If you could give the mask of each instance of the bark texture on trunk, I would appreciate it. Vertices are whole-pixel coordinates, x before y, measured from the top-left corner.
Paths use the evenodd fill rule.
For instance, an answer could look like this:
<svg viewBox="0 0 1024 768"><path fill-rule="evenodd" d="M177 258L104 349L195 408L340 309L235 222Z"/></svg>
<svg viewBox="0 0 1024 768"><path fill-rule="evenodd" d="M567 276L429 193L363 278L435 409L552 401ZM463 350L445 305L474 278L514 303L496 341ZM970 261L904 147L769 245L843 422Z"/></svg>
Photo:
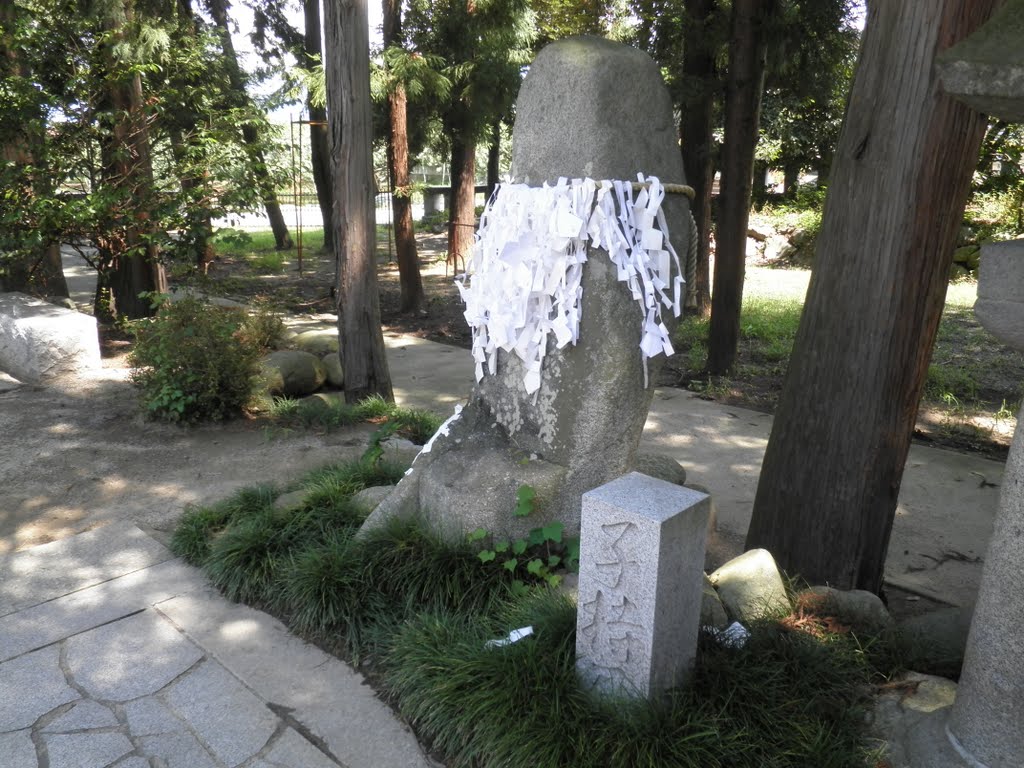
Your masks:
<svg viewBox="0 0 1024 768"><path fill-rule="evenodd" d="M338 255L338 320L346 402L355 402L376 394L390 401L394 400L381 328L377 285L374 195L375 187L372 169L372 135L369 66L369 44L366 0L334 0L325 6L325 29L328 49L327 86L330 129L333 154L333 174L338 210L335 233Z"/></svg>
<svg viewBox="0 0 1024 768"><path fill-rule="evenodd" d="M313 179L323 223L324 239L324 251L331 254L334 249L334 198L331 180L330 151L326 107L316 106L308 99L307 106L310 124L310 147ZM322 29L319 0L304 0L304 51L309 66L323 61L321 38Z"/></svg>
<svg viewBox="0 0 1024 768"><path fill-rule="evenodd" d="M970 33L989 17L1000 0L877 0L870 4L861 52L835 163L808 296L762 469L746 546L768 548L790 575L841 588L879 590L901 479L946 291L948 271L986 119L943 94L933 71L934 56Z"/></svg>
<svg viewBox="0 0 1024 768"><path fill-rule="evenodd" d="M464 267L471 254L475 223L474 199L475 195L475 143L467 137L468 131L452 131L451 173L451 205L449 223L449 248L448 261L457 270L460 264Z"/></svg>
<svg viewBox="0 0 1024 768"><path fill-rule="evenodd" d="M709 316L711 311L710 271L711 202L714 170L713 159L713 111L717 88L717 81L713 52L708 46L704 25L716 5L715 0L686 0L688 25L685 31L683 70L688 87L692 89L684 100L680 125L682 153L687 182L696 192L691 208L697 227L698 246L696 272L692 288L693 302L692 308L700 318Z"/></svg>
<svg viewBox="0 0 1024 768"><path fill-rule="evenodd" d="M425 297L419 264L413 224L407 124L407 97L404 84L396 82L388 96L389 116L389 139L387 148L391 182L396 252L400 283L400 308L402 312L419 312L425 308ZM383 39L385 47L402 44L401 11L401 0L383 0Z"/></svg>
<svg viewBox="0 0 1024 768"><path fill-rule="evenodd" d="M708 372L719 376L729 372L735 363L738 344L745 264L746 234L748 224L754 160L765 71L766 41L764 31L765 21L774 11L774 0L733 0L732 29L725 101L725 136L722 154L722 173L719 203L714 280L709 338Z"/></svg>
<svg viewBox="0 0 1024 768"><path fill-rule="evenodd" d="M264 200L264 207L275 238L275 243L278 250L285 250L291 248L293 244L270 177L264 152L259 146L259 136L254 126L245 123L241 129L243 140L252 149L254 164L254 173ZM207 0L208 9L219 31L230 83L238 106L249 104L250 100L245 87L245 80L232 42L228 17L229 0Z"/></svg>
<svg viewBox="0 0 1024 768"><path fill-rule="evenodd" d="M488 200L493 196L496 186L500 183L500 162L501 140L501 120L497 119L491 127L491 137L488 149L487 176L487 191L486 193Z"/></svg>

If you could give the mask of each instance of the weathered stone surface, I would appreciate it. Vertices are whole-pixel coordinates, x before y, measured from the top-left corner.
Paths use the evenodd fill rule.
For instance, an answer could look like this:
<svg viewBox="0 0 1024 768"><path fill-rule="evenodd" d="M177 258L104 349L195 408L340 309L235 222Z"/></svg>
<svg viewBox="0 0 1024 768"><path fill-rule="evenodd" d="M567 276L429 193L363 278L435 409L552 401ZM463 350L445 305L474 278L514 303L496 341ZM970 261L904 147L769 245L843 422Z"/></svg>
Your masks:
<svg viewBox="0 0 1024 768"><path fill-rule="evenodd" d="M1024 749L1024 666L1021 662L1021 646L1024 634L1024 538L1024 430L1017 426L1007 461L993 533L985 556L981 583L967 644L957 698L950 716L948 728L972 757L989 768L1009 768L1019 765ZM1015 318L1019 328L1024 329L1024 315ZM1015 286L1024 299L1024 283ZM1024 417L1023 410L1018 416L1018 425ZM987 254L982 273L988 268Z"/></svg>
<svg viewBox="0 0 1024 768"><path fill-rule="evenodd" d="M15 390L22 386L22 382L5 373L0 370L0 394L1 394Z"/></svg>
<svg viewBox="0 0 1024 768"><path fill-rule="evenodd" d="M101 700L124 701L155 693L191 667L203 656L201 651L151 609L142 613L108 624L70 638L66 642L66 658L68 667L76 682L92 696Z"/></svg>
<svg viewBox="0 0 1024 768"><path fill-rule="evenodd" d="M68 686L59 662L59 647L50 646L0 664L0 732L12 731L32 726L38 718L63 704L79 699L81 695L73 688Z"/></svg>
<svg viewBox="0 0 1024 768"><path fill-rule="evenodd" d="M601 693L653 697L685 682L694 661L701 613L702 576L708 496L634 472L584 494L578 594L577 645L576 669L584 685Z"/></svg>
<svg viewBox="0 0 1024 768"><path fill-rule="evenodd" d="M321 357L326 373L326 381L328 385L339 390L344 387L344 370L339 356L337 352L329 352Z"/></svg>
<svg viewBox="0 0 1024 768"><path fill-rule="evenodd" d="M744 623L788 612L791 608L780 573L774 559L768 551L763 549L753 549L728 562L712 573L709 577L731 618Z"/></svg>
<svg viewBox="0 0 1024 768"><path fill-rule="evenodd" d="M95 318L19 293L0 293L0 369L24 382L38 383L52 377L101 367L99 345Z"/></svg>
<svg viewBox="0 0 1024 768"><path fill-rule="evenodd" d="M65 733L74 731L119 726L118 721L114 713L107 707L97 702L90 700L80 700L74 704L69 711L55 718L42 729L44 733Z"/></svg>
<svg viewBox="0 0 1024 768"><path fill-rule="evenodd" d="M497 371L489 373L475 388L461 419L433 447L433 454L420 457L398 491L376 510L365 525L371 527L394 515L422 514L429 520L442 517L441 528L458 537L479 526L496 533L527 530L549 520L562 521L569 536L578 533L582 493L631 471L654 389L644 387L644 361L639 347L643 328L642 312L605 252L592 250L582 273L581 317L578 343L558 350L553 335L548 342L536 396L527 394L523 385L525 366L517 356L498 351ZM535 59L520 91L513 143L513 177L534 187L561 177L633 180L640 171L668 183L685 183L670 99L656 64L644 52L600 38L576 37L550 44ZM685 196L669 195L663 207L675 251L685 255L690 229ZM517 489L527 483L537 488L539 501L537 514L523 521L512 518ZM655 381L664 357L649 360L649 379Z"/></svg>
<svg viewBox="0 0 1024 768"><path fill-rule="evenodd" d="M269 354L260 362L268 393L294 397L299 397L311 394L321 387L326 380L327 372L319 357L311 353L299 350L279 350Z"/></svg>
<svg viewBox="0 0 1024 768"><path fill-rule="evenodd" d="M43 736L46 744L50 768L103 768L112 764L121 757L133 751L134 747L127 737L117 732L99 733L55 734Z"/></svg>
<svg viewBox="0 0 1024 768"><path fill-rule="evenodd" d="M797 606L815 615L832 617L859 633L877 634L893 626L894 622L885 605L877 595L864 590L840 590L824 586L815 586L799 592L796 598Z"/></svg>
<svg viewBox="0 0 1024 768"><path fill-rule="evenodd" d="M358 512L368 515L394 490L394 486L373 486L362 490L353 495L352 500L352 505Z"/></svg>
<svg viewBox="0 0 1024 768"><path fill-rule="evenodd" d="M707 575L705 573L702 580L702 589L700 623L702 627L713 627L717 629L725 629L729 624L729 618L718 594Z"/></svg>
<svg viewBox="0 0 1024 768"><path fill-rule="evenodd" d="M988 22L956 45L939 54L936 58L937 69L945 91L978 111L1009 122L1024 122L1024 0L1008 0L993 15Z"/></svg>
<svg viewBox="0 0 1024 768"><path fill-rule="evenodd" d="M678 485L686 485L686 471L679 462L667 454L652 452L638 451L634 462L633 471Z"/></svg>
<svg viewBox="0 0 1024 768"><path fill-rule="evenodd" d="M339 337L337 329L333 328L306 331L299 333L293 338L291 343L298 349L319 356L331 353L337 354L339 350Z"/></svg>
<svg viewBox="0 0 1024 768"><path fill-rule="evenodd" d="M191 733L182 730L149 736L145 736L139 739L142 752L148 756L162 759L168 768L219 768L212 756L197 740Z"/></svg>
<svg viewBox="0 0 1024 768"><path fill-rule="evenodd" d="M165 694L165 699L175 712L187 722L209 748L217 759L231 766L236 766L252 757L264 747L277 728L277 719L259 698L246 688L219 663L206 661L168 689Z"/></svg>
<svg viewBox="0 0 1024 768"><path fill-rule="evenodd" d="M338 765L290 727L281 736L267 753L263 765L269 768L337 768Z"/></svg>
<svg viewBox="0 0 1024 768"><path fill-rule="evenodd" d="M8 733L0 733L0 765L8 765L14 768L38 768L38 763L35 747L31 738L31 732L28 728Z"/></svg>
<svg viewBox="0 0 1024 768"><path fill-rule="evenodd" d="M961 671L974 605L963 607L949 607L905 619L898 624L901 633L912 649L915 666L945 675L956 676Z"/></svg>
<svg viewBox="0 0 1024 768"><path fill-rule="evenodd" d="M974 307L975 314L982 325L1004 343L1016 349L1024 349L1024 296L1020 295L1017 289L1024 282L1024 239L1011 241L987 243L982 246L982 263L979 270L978 297Z"/></svg>
<svg viewBox="0 0 1024 768"><path fill-rule="evenodd" d="M130 732L136 737L151 736L183 730L183 725L159 698L155 696L149 696L126 702L123 706L124 713Z"/></svg>

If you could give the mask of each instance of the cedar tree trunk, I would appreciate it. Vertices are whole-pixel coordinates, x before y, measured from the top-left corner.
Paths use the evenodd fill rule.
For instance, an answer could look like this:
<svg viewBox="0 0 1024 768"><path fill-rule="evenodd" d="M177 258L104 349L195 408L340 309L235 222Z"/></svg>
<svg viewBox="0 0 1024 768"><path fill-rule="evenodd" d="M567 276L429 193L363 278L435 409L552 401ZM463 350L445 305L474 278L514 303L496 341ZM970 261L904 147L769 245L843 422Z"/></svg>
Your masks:
<svg viewBox="0 0 1024 768"><path fill-rule="evenodd" d="M326 110L325 106L316 106L307 98L307 106L310 124L310 148L313 178L323 223L324 239L323 249L327 253L334 253L334 198L331 180L331 163ZM319 0L304 0L304 50L308 66L323 62L321 35L322 30Z"/></svg>
<svg viewBox="0 0 1024 768"><path fill-rule="evenodd" d="M878 592L910 439L943 306L955 241L986 120L942 93L932 65L936 54L971 33L990 16L1000 0L876 0L870 4L862 48L839 145L806 303L761 473L746 547L767 547L786 571L811 583Z"/></svg>
<svg viewBox="0 0 1024 768"><path fill-rule="evenodd" d="M682 153L687 184L696 191L691 207L697 227L698 247L694 291L696 314L701 317L709 317L711 310L710 267L711 203L714 170L713 161L713 112L717 83L713 52L709 46L704 26L715 6L715 0L686 0L687 24L684 34L683 72L688 91L684 98L680 125Z"/></svg>
<svg viewBox="0 0 1024 768"><path fill-rule="evenodd" d="M745 255L754 159L765 70L766 41L764 31L765 21L774 11L774 0L734 0L725 104L725 135L722 156L722 174L720 190L712 307L709 336L708 372L717 376L729 372L734 365L738 344L745 263Z"/></svg>
<svg viewBox="0 0 1024 768"><path fill-rule="evenodd" d="M407 98L404 83L396 82L388 95L389 119L389 130L387 152L390 171L396 249L400 283L400 311L405 312L422 312L425 306L425 298L419 264L413 223L407 125ZM385 47L402 44L401 17L401 0L383 0L383 40Z"/></svg>
<svg viewBox="0 0 1024 768"><path fill-rule="evenodd" d="M329 0L325 6L325 28L328 53L326 69L329 123L333 154L333 175L338 215L334 221L338 263L338 322L346 402L356 402L375 394L393 402L393 394L381 329L376 271L375 213L374 202L375 186L372 169L372 119L370 95L368 23L366 0Z"/></svg>
<svg viewBox="0 0 1024 768"><path fill-rule="evenodd" d="M243 139L253 156L255 177L264 200L264 205L278 250L285 250L292 247L292 241L270 177L264 152L255 127L247 123L241 129ZM249 100L245 87L245 79L238 61L231 37L228 16L229 0L207 0L208 9L219 31L231 88L237 106L248 104Z"/></svg>
<svg viewBox="0 0 1024 768"><path fill-rule="evenodd" d="M500 182L500 161L501 139L501 120L500 118L493 123L491 130L491 140L488 149L487 178L487 191L486 193L488 201L492 197L497 186Z"/></svg>
<svg viewBox="0 0 1024 768"><path fill-rule="evenodd" d="M475 223L475 142L469 137L469 131L456 129L451 132L452 149L451 154L451 206L449 222L449 248L448 261L457 270L460 263L464 266L471 254Z"/></svg>

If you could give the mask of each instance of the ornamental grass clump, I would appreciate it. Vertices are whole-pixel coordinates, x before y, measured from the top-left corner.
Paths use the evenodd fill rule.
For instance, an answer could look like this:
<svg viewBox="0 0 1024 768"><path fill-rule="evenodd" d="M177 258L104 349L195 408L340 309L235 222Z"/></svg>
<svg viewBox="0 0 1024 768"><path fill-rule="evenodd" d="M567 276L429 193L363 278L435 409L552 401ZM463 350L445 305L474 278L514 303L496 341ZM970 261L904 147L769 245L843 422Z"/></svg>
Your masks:
<svg viewBox="0 0 1024 768"><path fill-rule="evenodd" d="M136 343L129 356L131 381L141 390L141 403L152 418L173 422L219 421L239 415L252 399L259 367L260 349L240 332L246 316L241 310L214 306L193 298L185 298L174 302L164 301L155 317L134 324Z"/></svg>

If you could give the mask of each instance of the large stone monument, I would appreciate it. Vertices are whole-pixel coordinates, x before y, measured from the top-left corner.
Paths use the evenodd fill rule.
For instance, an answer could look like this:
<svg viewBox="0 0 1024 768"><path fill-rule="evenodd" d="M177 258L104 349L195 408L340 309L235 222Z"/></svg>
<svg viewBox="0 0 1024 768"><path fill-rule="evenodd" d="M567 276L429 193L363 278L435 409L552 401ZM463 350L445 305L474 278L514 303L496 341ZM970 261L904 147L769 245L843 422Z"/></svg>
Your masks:
<svg viewBox="0 0 1024 768"><path fill-rule="evenodd" d="M101 360L96 321L92 316L77 312L22 293L0 293L0 370L26 383L37 384L58 376L101 368Z"/></svg>
<svg viewBox="0 0 1024 768"><path fill-rule="evenodd" d="M475 351L480 377L467 406L444 426L393 493L372 514L364 527L374 527L392 516L421 515L432 527L454 538L480 527L496 535L521 535L545 519L561 520L570 536L579 531L581 494L632 470L662 356L654 354L666 340L680 271L670 252L685 255L690 226L685 195L669 194L661 201L656 188L600 187L603 180L634 182L641 173L667 184L685 184L670 98L654 61L638 50L599 38L577 37L545 47L532 64L517 101L512 173L519 185L503 185L480 226L502 224L491 220L524 193L550 183L551 231L532 230L483 255L479 239L471 265L468 290L484 277L480 262L507 270L491 288L506 298L475 301L466 311L479 326ZM644 274L609 258L615 248L634 254L642 249L656 266ZM520 487L534 490L538 515L519 519L512 514ZM523 266L524 252L547 254L549 271ZM605 209L616 213L599 221L590 217L603 193ZM619 218L636 220L636 227L609 234ZM622 232L637 233L636 248L622 249ZM484 343L502 337L503 343L484 353ZM667 227L671 243L661 241ZM499 316L510 325L497 328Z"/></svg>
<svg viewBox="0 0 1024 768"><path fill-rule="evenodd" d="M583 495L577 626L577 671L584 686L604 695L652 698L685 682L695 661L703 591L703 566L710 498L705 494L633 472Z"/></svg>

